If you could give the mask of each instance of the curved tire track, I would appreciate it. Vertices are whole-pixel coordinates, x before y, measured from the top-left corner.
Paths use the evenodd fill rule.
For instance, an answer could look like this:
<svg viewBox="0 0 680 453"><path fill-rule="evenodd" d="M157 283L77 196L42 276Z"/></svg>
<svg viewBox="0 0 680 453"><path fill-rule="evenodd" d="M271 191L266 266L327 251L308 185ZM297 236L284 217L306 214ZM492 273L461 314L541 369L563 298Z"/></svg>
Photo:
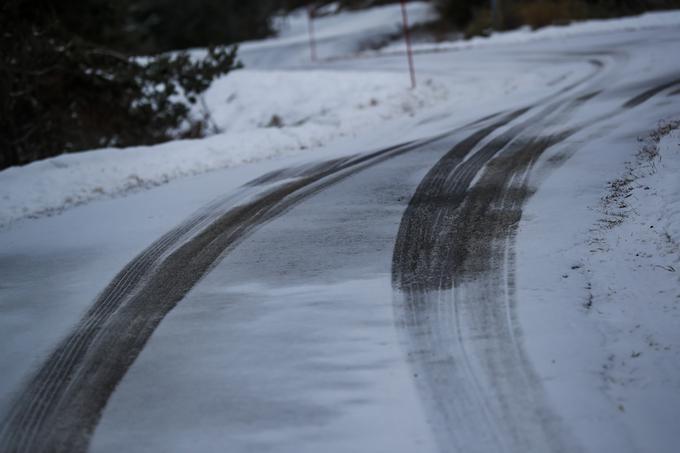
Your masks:
<svg viewBox="0 0 680 453"><path fill-rule="evenodd" d="M507 322L506 307L495 303L499 293L463 298L457 290L464 276L481 274L481 270L488 270L493 288L504 269L496 255L484 250L484 242L495 245L495 237L517 221L522 200L529 194L520 191L508 198L514 204L498 209L495 204L500 196L505 204L507 195L499 189L522 173L550 146L566 138L569 134L528 143L514 138L531 125L536 116L524 123L513 127L485 144L468 159L462 160L487 135L503 123L479 131L462 141L434 166L422 181L402 218L393 256L393 284L396 289L395 308L410 345L409 355L416 368L423 395L429 408L437 439L442 451L575 451L566 449L540 395L540 388L520 347L513 339L514 324ZM464 331L469 332L476 345L480 337L486 337L481 350L469 351L470 338L466 338ZM482 168L487 168L474 187L482 188L476 195L467 189ZM487 179L502 177L493 187ZM493 156L502 151L509 158ZM486 277L479 285L490 284ZM486 377L494 377L494 382L485 381ZM474 357L483 357L481 364ZM488 393L492 388L494 392L493 398Z"/></svg>
<svg viewBox="0 0 680 453"><path fill-rule="evenodd" d="M396 316L401 325L408 351L441 451L492 452L568 452L581 450L566 433L546 401L541 385L523 349L521 328L516 317L514 246L516 230L524 204L532 194L529 178L538 160L548 149L581 131L619 115L678 83L671 81L645 90L613 112L600 115L571 129L546 135L544 131L561 124L579 107L601 94L607 81L602 78L563 102L553 102L536 114L481 146L474 134L459 144L430 170L417 189L403 216L394 250L392 271ZM461 150L467 150L470 158L460 158Z"/></svg>
<svg viewBox="0 0 680 453"><path fill-rule="evenodd" d="M661 92L667 89L672 88L680 84L680 79L675 79L662 83L650 88L628 100L623 105L624 108L630 108L635 107L650 99ZM674 94L680 92L679 90L670 94Z"/></svg>
<svg viewBox="0 0 680 453"><path fill-rule="evenodd" d="M165 235L128 264L104 290L70 335L65 338L28 383L5 419L0 434L0 452L83 452L87 450L90 437L110 396L163 318L223 255L263 224L281 215L305 199L357 172L431 142L427 140L390 148L359 157L334 161L293 172L297 179L280 184L253 200L216 215L224 201L216 203Z"/></svg>
<svg viewBox="0 0 680 453"><path fill-rule="evenodd" d="M504 191L525 176L543 151L574 133L571 129L546 138L536 138L549 126L559 124L581 106L601 94L596 82L587 84L608 69L602 60L589 59L593 72L532 107L514 112L491 127L479 130L458 144L431 169L421 182L403 215L394 250L392 270L396 317L405 334L409 357L419 377L418 381L441 451L490 452L513 451L579 451L562 435L522 348L512 306L506 303L512 295L512 256L496 252L511 250L511 237L501 241L519 219L522 203L529 195L527 187L519 185L512 193ZM462 293L460 287L466 276L479 283L478 291ZM484 138L502 126L507 129L484 143ZM469 191L473 183L478 192ZM484 293L492 287L500 290Z"/></svg>

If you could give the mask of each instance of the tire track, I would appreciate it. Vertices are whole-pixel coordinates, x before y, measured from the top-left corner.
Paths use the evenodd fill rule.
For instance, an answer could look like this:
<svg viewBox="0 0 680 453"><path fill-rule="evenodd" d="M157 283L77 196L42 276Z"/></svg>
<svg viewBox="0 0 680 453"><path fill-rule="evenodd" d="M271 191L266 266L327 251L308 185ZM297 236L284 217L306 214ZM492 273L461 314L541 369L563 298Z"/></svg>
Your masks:
<svg viewBox="0 0 680 453"><path fill-rule="evenodd" d="M680 85L680 79L676 79L658 85L651 88L635 96L624 103L623 107L627 109L635 107L639 105L648 100L659 93L669 88L671 88L677 85Z"/></svg>
<svg viewBox="0 0 680 453"><path fill-rule="evenodd" d="M538 437L543 448L537 451L565 451L556 431L544 425L540 436L523 431L526 418L508 417L508 409L500 412L488 396L489 384L478 379L487 374L475 369L466 350L467 339L460 337L461 323L465 321L452 288L457 284L455 269L467 250L463 246L474 239L462 237L458 223L464 214L470 214L471 229L484 224L486 212L461 213L469 197L468 188L479 171L501 150L514 156L520 151L525 151L525 142L512 140L547 112L542 111L525 122L510 129L491 140L468 158L464 159L491 132L522 115L526 111L517 111L500 122L476 132L458 144L431 169L419 186L404 214L397 238L393 259L393 284L396 289L395 304L397 315L411 345L409 355L416 368L425 402L429 407L437 439L442 451L526 451ZM535 144L533 154L538 154L564 137ZM523 360L519 362L519 373L530 366ZM511 400L506 406L511 411L518 404ZM514 392L502 385L501 390L510 396ZM486 325L487 330L492 330L496 325ZM508 336L500 335L499 340L504 341ZM476 334L485 335L481 327ZM534 418L533 422L549 422ZM450 397L455 388L455 399ZM546 405L536 404L540 409Z"/></svg>
<svg viewBox="0 0 680 453"><path fill-rule="evenodd" d="M561 432L558 421L546 404L541 385L526 357L521 340L521 331L515 315L514 280L514 252L512 247L523 204L532 193L527 184L528 175L536 160L549 148L567 138L571 132L562 135L519 141L488 164L483 175L470 191L460 209L451 236L455 238L447 254L456 310L456 337L461 346L462 359L485 391L485 403L504 442L501 448L511 451L579 451Z"/></svg>
<svg viewBox="0 0 680 453"><path fill-rule="evenodd" d="M298 172L302 176L277 186L250 201L229 209L226 201L218 201L158 240L125 267L105 289L68 337L63 340L24 388L4 421L0 437L0 452L83 452L87 450L89 439L111 394L141 351L155 329L165 316L221 257L263 224L283 214L305 199L363 169L430 143L435 139L398 146L342 161L336 160Z"/></svg>
<svg viewBox="0 0 680 453"><path fill-rule="evenodd" d="M46 365L41 368L34 380L45 383L24 403L28 408L19 418L18 422L23 428L18 443L22 443L39 429L39 421L55 404L55 389L82 359L87 345L97 333L100 325L122 302L122 295L139 284L143 275L142 270L150 268L173 244L205 223L209 214L201 214L189 220L165 235L124 268L118 276L103 292L99 303L95 304L86 314L77 330L58 347ZM3 430L3 438L9 428L8 422Z"/></svg>
<svg viewBox="0 0 680 453"><path fill-rule="evenodd" d="M522 171L524 162L532 164L549 147L569 137L575 131L567 131L545 139L522 139L539 135L552 124L559 124L581 106L599 95L602 91L594 84L578 93L572 93L608 69L602 60L589 59L593 72L531 107L514 112L489 128L480 129L457 145L426 174L404 213L395 244L392 273L396 317L405 335L409 358L415 369L420 389L441 451L487 452L492 451L579 451L563 438L547 405L515 333L512 307L496 306L494 299L469 298L477 304L470 310L460 302L458 267L468 252L473 254L475 239L461 235L461 220L465 215L472 234L482 230L490 212L469 210L469 188L487 181L491 161L509 165L504 177L514 181ZM464 329L475 310L483 314L468 335ZM481 359L468 352L470 339L487 345L474 351ZM504 270L497 263L474 261L485 269ZM507 346L498 348L504 360L497 360L499 354L491 349L504 342L513 346L509 355ZM485 137L506 124L507 129L484 143ZM532 115L515 125L511 124L532 111ZM511 155L517 162L507 162L501 156ZM505 288L510 293L513 281L509 281ZM496 389L493 398L488 394L491 388ZM478 199L482 205L490 200Z"/></svg>
<svg viewBox="0 0 680 453"><path fill-rule="evenodd" d="M425 277L428 289L444 286L450 288L453 282L440 267L445 264L437 259L432 259L440 250L439 244L431 244L431 238L437 237L439 231L451 229L452 215L466 196L466 192L475 177L488 161L507 146L520 134L540 121L559 113L567 114L597 93L589 93L569 102L559 101L550 104L520 124L515 126L493 138L476 152L472 152L482 141L494 132L530 111L531 107L522 108L506 115L499 121L475 132L455 146L433 166L423 179L409 203L403 216L396 242L393 260L393 283L395 287L402 290L408 287L414 277L418 282ZM422 219L433 219L430 223Z"/></svg>

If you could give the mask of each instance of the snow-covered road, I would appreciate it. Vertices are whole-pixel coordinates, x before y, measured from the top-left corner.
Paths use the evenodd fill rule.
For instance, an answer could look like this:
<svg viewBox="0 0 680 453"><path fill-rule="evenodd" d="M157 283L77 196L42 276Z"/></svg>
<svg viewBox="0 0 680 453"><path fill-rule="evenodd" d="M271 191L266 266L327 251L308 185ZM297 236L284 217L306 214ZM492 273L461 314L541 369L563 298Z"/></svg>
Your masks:
<svg viewBox="0 0 680 453"><path fill-rule="evenodd" d="M315 150L167 181L164 185L78 206L51 217L18 219L0 231L0 418L0 451L275 452L549 452L674 452L680 439L673 423L680 414L680 295L677 214L680 190L672 176L680 161L678 133L659 137L659 121L680 118L680 27L666 24L657 28L620 31L419 54L416 61L421 80L446 86L446 99L375 124L355 136L338 136ZM265 73L275 61L290 71L306 71L296 40L285 36L278 42L250 46ZM325 61L322 68L335 74L404 73L402 55ZM328 32L326 51L345 49L347 36ZM612 187L632 187L609 196Z"/></svg>

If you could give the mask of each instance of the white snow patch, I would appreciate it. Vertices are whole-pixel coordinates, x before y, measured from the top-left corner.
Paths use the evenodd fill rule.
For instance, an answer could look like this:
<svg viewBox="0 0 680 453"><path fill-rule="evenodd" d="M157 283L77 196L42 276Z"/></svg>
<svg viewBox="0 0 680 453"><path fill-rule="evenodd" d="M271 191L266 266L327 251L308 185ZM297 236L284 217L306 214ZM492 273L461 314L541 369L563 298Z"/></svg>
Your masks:
<svg viewBox="0 0 680 453"><path fill-rule="evenodd" d="M430 79L415 91L408 90L408 79L402 74L374 72L347 72L316 70L310 71L268 71L246 70L235 72L215 82L206 94L207 105L218 127L226 132L241 132L271 126L276 122L294 132L320 132L318 138L310 143L325 142L328 136L341 135L376 121L389 119L405 114L409 114L447 99L448 91L444 84ZM307 135L314 137L313 133Z"/></svg>
<svg viewBox="0 0 680 453"><path fill-rule="evenodd" d="M677 450L677 432L675 425L680 404L680 376L677 371L680 360L680 334L678 328L680 317L680 173L680 132L676 130L661 139L657 147L658 156L648 156L644 150L622 178L610 182L610 192L605 200L599 227L593 230L584 269L590 299L592 316L600 332L607 333L603 350L607 357L600 371L602 388L616 410L619 419L641 450L672 453ZM626 185L617 188L617 181Z"/></svg>
<svg viewBox="0 0 680 453"><path fill-rule="evenodd" d="M519 310L530 356L555 407L589 451L648 451L672 453L677 450L676 422L680 405L680 334L677 327L680 320L680 170L680 131L676 130L652 145L658 154L650 159L644 150L635 157L637 145L630 137L603 138L588 144L542 184L524 211L518 239L518 266Z"/></svg>

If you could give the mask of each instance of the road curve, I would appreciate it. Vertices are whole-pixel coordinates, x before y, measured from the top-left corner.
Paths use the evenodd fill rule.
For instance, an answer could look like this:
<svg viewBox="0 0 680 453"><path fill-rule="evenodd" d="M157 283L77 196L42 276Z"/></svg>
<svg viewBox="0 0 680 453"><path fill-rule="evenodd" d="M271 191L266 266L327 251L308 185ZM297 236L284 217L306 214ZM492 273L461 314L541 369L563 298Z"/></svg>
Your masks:
<svg viewBox="0 0 680 453"><path fill-rule="evenodd" d="M522 330L517 320L514 275L514 238L524 204L536 188L529 185L532 171L543 153L584 130L639 105L665 91L676 94L677 79L657 81L610 112L577 127L560 127L591 101L604 94L618 54L591 53L575 56L589 60L593 73L532 105L482 118L451 133L366 154L267 173L242 188L251 197L240 202L232 197L216 202L159 239L128 264L103 291L74 329L59 345L25 385L1 426L0 452L83 452L88 449L90 438L111 395L163 319L223 256L264 224L287 213L291 208L359 171L465 131L469 135L454 145L426 174L405 209L394 245L391 276L398 327L405 340L407 357L419 377L418 385L441 451L573 452L581 449L561 425L557 412L550 406L523 347Z"/></svg>

